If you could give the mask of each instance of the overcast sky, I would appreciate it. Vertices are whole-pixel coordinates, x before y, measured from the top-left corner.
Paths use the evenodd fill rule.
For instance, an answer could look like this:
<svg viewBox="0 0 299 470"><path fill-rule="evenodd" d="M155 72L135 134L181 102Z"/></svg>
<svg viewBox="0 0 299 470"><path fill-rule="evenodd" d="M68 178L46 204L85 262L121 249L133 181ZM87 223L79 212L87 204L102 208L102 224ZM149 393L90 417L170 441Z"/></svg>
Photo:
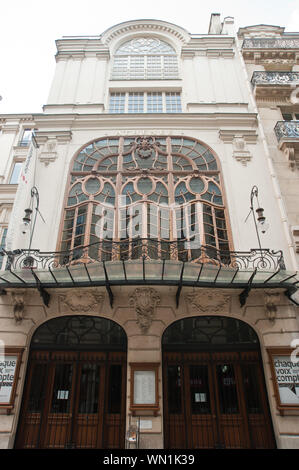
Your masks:
<svg viewBox="0 0 299 470"><path fill-rule="evenodd" d="M236 30L240 27L258 24L270 24L285 27L285 31L299 31L299 0L154 0L50 0L12 0L2 2L0 9L0 43L1 47L0 78L0 113L35 113L42 112L42 107L47 101L49 88L53 77L55 66L54 56L56 52L55 40L64 36L89 35L99 35L112 26L125 21L137 19L155 19L167 21L179 25L191 33L207 33L211 13L221 13L221 20L229 15L235 18Z"/></svg>

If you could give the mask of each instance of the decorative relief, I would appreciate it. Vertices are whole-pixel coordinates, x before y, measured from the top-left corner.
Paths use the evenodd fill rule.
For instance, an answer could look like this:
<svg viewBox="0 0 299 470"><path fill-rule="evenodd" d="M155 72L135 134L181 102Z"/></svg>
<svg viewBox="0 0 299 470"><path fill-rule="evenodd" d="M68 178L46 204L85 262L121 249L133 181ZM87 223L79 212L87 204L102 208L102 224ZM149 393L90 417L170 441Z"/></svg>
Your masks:
<svg viewBox="0 0 299 470"><path fill-rule="evenodd" d="M198 292L193 292L186 295L185 297L187 304L190 304L193 308L202 313L224 313L229 311L230 296L228 295L213 292L209 293L204 293L197 291Z"/></svg>
<svg viewBox="0 0 299 470"><path fill-rule="evenodd" d="M46 166L51 162L55 161L58 156L57 149L57 141L54 137L54 139L49 139L42 147L39 154L39 160L45 164Z"/></svg>
<svg viewBox="0 0 299 470"><path fill-rule="evenodd" d="M21 290L16 290L18 291L12 291L11 293L13 305L14 318L15 318L16 323L21 323L24 317L25 305L25 300L26 292Z"/></svg>
<svg viewBox="0 0 299 470"><path fill-rule="evenodd" d="M136 140L137 143L136 148L136 152L138 156L142 159L146 159L152 156L152 152L156 147L160 145L159 142L155 142L155 140L153 137L149 136L150 137L138 137Z"/></svg>
<svg viewBox="0 0 299 470"><path fill-rule="evenodd" d="M91 291L78 291L70 290L64 293L60 293L58 296L60 303L60 310L70 310L74 312L86 312L94 310L100 311L104 298L104 294Z"/></svg>
<svg viewBox="0 0 299 470"><path fill-rule="evenodd" d="M143 334L147 333L147 332L151 325L155 315L156 307L160 302L160 297L156 291L156 290L152 288L145 287L143 288L136 288L134 292L130 297L130 305L135 307L137 318L137 322Z"/></svg>
<svg viewBox="0 0 299 470"><path fill-rule="evenodd" d="M248 150L246 144L246 142L243 136L236 136L233 140L233 156L237 161L241 162L243 166L247 166L247 163L252 159L252 155L251 154Z"/></svg>
<svg viewBox="0 0 299 470"><path fill-rule="evenodd" d="M269 321L274 322L276 318L277 312L277 306L280 300L280 294L278 293L269 292L265 292L264 297L264 303L265 307L266 315L269 320Z"/></svg>

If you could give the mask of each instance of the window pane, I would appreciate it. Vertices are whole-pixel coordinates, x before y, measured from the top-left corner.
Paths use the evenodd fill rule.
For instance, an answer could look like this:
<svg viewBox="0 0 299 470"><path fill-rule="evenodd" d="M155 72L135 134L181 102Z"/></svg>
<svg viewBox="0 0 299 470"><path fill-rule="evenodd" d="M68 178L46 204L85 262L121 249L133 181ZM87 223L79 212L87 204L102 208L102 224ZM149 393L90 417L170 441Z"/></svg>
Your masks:
<svg viewBox="0 0 299 470"><path fill-rule="evenodd" d="M238 401L234 368L232 364L223 364L217 366L217 375L219 396L220 406L220 412L224 414L235 414L239 412L239 408Z"/></svg>
<svg viewBox="0 0 299 470"><path fill-rule="evenodd" d="M171 93L171 92L167 93L166 94L166 112L171 113L173 113L182 112L181 103L181 98L180 93L176 92Z"/></svg>
<svg viewBox="0 0 299 470"><path fill-rule="evenodd" d="M52 402L51 407L51 412L58 413L68 413L70 409L71 387L73 368L73 364L57 364L55 371L55 376L54 380Z"/></svg>
<svg viewBox="0 0 299 470"><path fill-rule="evenodd" d="M15 162L14 166L10 179L9 184L18 184L20 175L23 162Z"/></svg>
<svg viewBox="0 0 299 470"><path fill-rule="evenodd" d="M159 113L163 112L162 97L162 93L156 92L152 92L154 93L147 93L147 112L150 113Z"/></svg>
<svg viewBox="0 0 299 470"><path fill-rule="evenodd" d="M24 146L28 146L31 140L32 136L32 129L25 129L22 135L21 140L19 143L19 145Z"/></svg>
<svg viewBox="0 0 299 470"><path fill-rule="evenodd" d="M181 376L182 370L181 366L169 366L167 369L167 373L168 395L168 409L171 414L177 413L181 413L182 409L181 396L182 378Z"/></svg>
<svg viewBox="0 0 299 470"><path fill-rule="evenodd" d="M122 393L122 365L111 365L109 372L109 377L108 400L108 413L121 413Z"/></svg>
<svg viewBox="0 0 299 470"><path fill-rule="evenodd" d="M135 92L137 93L129 93L128 112L131 113L142 113L144 110L144 94L140 92Z"/></svg>
<svg viewBox="0 0 299 470"><path fill-rule="evenodd" d="M45 363L43 364L35 364L32 375L31 385L29 397L28 410L30 412L42 412L42 407L44 403L45 385L47 377L47 364Z"/></svg>
<svg viewBox="0 0 299 470"><path fill-rule="evenodd" d="M262 408L260 398L261 400L259 389L259 385L257 365L255 364L243 364L242 369L242 373L245 392L245 397L248 413L254 414L257 413L257 414L262 413Z"/></svg>
<svg viewBox="0 0 299 470"><path fill-rule="evenodd" d="M80 390L79 405L78 409L79 413L86 413L88 414L93 413L97 413L98 409L99 382L100 372L100 366L93 364L83 364L82 366L80 382Z"/></svg>
<svg viewBox="0 0 299 470"><path fill-rule="evenodd" d="M125 93L111 93L110 97L109 110L110 113L124 113L125 109Z"/></svg>
<svg viewBox="0 0 299 470"><path fill-rule="evenodd" d="M211 413L210 398L209 393L208 370L208 366L203 365L201 366L190 366L190 384L191 404L192 414L207 414Z"/></svg>

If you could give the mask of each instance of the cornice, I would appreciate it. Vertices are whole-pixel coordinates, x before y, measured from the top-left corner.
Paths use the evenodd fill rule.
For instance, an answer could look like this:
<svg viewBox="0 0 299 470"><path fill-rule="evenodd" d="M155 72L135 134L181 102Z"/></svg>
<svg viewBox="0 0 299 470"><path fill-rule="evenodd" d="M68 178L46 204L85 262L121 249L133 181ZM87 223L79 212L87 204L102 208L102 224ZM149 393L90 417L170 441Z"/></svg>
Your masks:
<svg viewBox="0 0 299 470"><path fill-rule="evenodd" d="M35 132L35 141L36 141L38 145L42 145L46 143L49 139L56 139L57 143L62 144L64 144L70 142L72 137L72 132L69 130L39 130Z"/></svg>
<svg viewBox="0 0 299 470"><path fill-rule="evenodd" d="M179 40L183 43L187 43L190 39L190 34L184 29L179 26L166 22L158 20L136 20L122 23L114 26L105 31L102 36L102 40L104 44L108 46L114 40L124 35L135 34L140 32L151 33L165 33L174 37Z"/></svg>
<svg viewBox="0 0 299 470"><path fill-rule="evenodd" d="M74 131L86 129L114 129L117 131L124 129L139 129L143 128L152 129L166 128L199 129L218 129L233 126L234 129L253 128L257 127L257 117L255 113L234 113L230 112L226 113L216 112L218 113L181 113L169 115L164 114L129 114L63 114L45 114L36 116L36 124L39 129L38 134L42 135L43 132L49 134L51 128L57 129L53 133L57 133L59 129L69 129L73 132ZM44 132L42 128L46 128Z"/></svg>
<svg viewBox="0 0 299 470"><path fill-rule="evenodd" d="M12 202L13 200L12 198L11 200L11 195L15 196L18 186L17 184L0 184L0 192L2 200L1 199L1 204L9 204L10 199ZM3 201L3 196L4 198L7 194L7 200Z"/></svg>

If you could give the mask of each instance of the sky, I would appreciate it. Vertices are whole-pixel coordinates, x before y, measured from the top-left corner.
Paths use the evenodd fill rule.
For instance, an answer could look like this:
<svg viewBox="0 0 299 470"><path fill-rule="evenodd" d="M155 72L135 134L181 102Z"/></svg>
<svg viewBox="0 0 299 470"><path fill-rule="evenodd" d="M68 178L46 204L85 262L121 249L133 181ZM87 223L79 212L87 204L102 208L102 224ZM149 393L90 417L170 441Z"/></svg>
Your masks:
<svg viewBox="0 0 299 470"><path fill-rule="evenodd" d="M26 0L12 0L2 2L0 9L0 97L0 113L40 113L46 103L55 68L56 40L66 36L101 35L106 29L125 21L139 19L156 19L170 22L182 27L192 34L207 34L211 13L219 13L222 21L227 16L234 16L236 32L241 27L259 24L268 24L285 27L286 32L299 31L299 0L210 0L150 0L146 2L141 0Z"/></svg>

